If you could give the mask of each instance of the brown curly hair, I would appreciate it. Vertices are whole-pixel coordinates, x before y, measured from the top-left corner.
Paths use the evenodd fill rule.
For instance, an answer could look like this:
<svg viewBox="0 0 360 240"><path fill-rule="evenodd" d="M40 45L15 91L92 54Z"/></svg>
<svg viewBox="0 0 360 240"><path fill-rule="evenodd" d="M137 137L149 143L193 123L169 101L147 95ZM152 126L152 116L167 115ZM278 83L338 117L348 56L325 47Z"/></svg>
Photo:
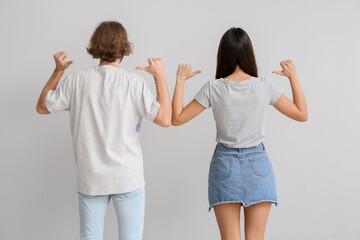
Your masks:
<svg viewBox="0 0 360 240"><path fill-rule="evenodd" d="M133 46L131 42L128 41L126 29L119 22L115 21L106 21L99 24L91 37L89 46L86 51L94 58L104 60L108 62L113 62L117 59L121 59L125 56L127 56L131 54L133 50Z"/></svg>

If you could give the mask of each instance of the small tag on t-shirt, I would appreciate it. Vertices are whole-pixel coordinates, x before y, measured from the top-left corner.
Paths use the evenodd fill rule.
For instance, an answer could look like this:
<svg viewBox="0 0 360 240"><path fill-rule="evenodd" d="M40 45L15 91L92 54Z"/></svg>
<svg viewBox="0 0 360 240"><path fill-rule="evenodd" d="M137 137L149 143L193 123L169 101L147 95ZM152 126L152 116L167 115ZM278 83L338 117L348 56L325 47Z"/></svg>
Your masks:
<svg viewBox="0 0 360 240"><path fill-rule="evenodd" d="M138 124L137 122L136 128L136 132L139 132L140 131L141 123L140 121Z"/></svg>
<svg viewBox="0 0 360 240"><path fill-rule="evenodd" d="M141 125L142 121L142 117L141 116L138 120L138 122L136 126L136 132L140 132Z"/></svg>

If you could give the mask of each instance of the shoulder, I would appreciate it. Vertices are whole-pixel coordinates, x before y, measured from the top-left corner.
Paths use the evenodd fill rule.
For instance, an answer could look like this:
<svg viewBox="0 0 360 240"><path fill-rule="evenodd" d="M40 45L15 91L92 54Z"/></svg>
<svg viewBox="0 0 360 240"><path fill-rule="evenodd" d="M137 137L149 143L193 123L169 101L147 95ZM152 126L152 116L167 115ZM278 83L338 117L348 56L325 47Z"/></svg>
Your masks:
<svg viewBox="0 0 360 240"><path fill-rule="evenodd" d="M67 79L71 81L73 81L83 78L84 76L88 76L88 74L91 74L94 70L95 66L91 66L93 67L90 67L78 70L73 72L69 74L68 73Z"/></svg>
<svg viewBox="0 0 360 240"><path fill-rule="evenodd" d="M220 82L219 79L213 79L206 81L203 85L204 87L211 88L216 87L218 86Z"/></svg>
<svg viewBox="0 0 360 240"><path fill-rule="evenodd" d="M144 79L140 74L133 72L131 72L125 69L121 68L119 68L118 71L118 73L122 75L123 78L127 80L131 83L136 84L134 85L142 84L146 81Z"/></svg>
<svg viewBox="0 0 360 240"><path fill-rule="evenodd" d="M203 91L207 92L211 90L209 89L216 87L216 82L217 80L215 79L211 79L213 80L209 80L202 84L201 87L200 92L205 92Z"/></svg>
<svg viewBox="0 0 360 240"><path fill-rule="evenodd" d="M207 83L210 85L214 85L219 83L219 79L210 79L212 80L208 80Z"/></svg>

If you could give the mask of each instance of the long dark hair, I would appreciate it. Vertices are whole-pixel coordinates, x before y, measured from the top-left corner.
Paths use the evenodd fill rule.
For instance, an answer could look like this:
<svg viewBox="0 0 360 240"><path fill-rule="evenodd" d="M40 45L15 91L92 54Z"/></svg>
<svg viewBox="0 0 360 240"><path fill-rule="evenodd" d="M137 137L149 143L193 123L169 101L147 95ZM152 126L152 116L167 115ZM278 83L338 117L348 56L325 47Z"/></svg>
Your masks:
<svg viewBox="0 0 360 240"><path fill-rule="evenodd" d="M251 41L247 33L242 29L233 27L224 33L222 37L219 45L217 57L217 61L216 78L224 78L228 76L234 72L237 65L246 73L254 77L258 77L258 71L255 56L252 45Z"/></svg>

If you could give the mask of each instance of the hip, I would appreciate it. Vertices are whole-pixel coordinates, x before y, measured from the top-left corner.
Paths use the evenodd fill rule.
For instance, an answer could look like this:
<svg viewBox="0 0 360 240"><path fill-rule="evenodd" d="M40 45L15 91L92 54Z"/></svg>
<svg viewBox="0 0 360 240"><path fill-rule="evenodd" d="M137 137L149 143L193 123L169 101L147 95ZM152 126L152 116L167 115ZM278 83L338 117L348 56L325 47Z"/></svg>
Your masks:
<svg viewBox="0 0 360 240"><path fill-rule="evenodd" d="M244 178L255 180L268 177L273 175L273 170L271 161L263 143L261 143L256 146L248 148L233 148L227 147L221 143L216 146L213 154L210 165L209 180L218 181L224 181L230 178L234 175L238 177L242 176Z"/></svg>

